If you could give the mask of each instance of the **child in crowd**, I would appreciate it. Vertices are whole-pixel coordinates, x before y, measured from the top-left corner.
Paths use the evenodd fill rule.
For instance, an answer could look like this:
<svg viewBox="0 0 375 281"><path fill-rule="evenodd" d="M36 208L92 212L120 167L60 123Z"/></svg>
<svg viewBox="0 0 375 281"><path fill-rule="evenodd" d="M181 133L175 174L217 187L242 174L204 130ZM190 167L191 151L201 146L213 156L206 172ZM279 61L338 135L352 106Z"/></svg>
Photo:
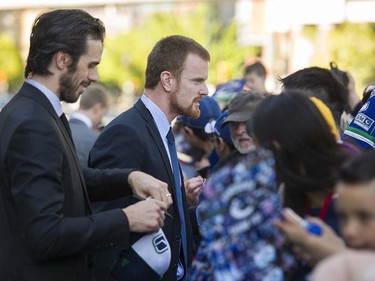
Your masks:
<svg viewBox="0 0 375 281"><path fill-rule="evenodd" d="M336 237L328 226L317 220L313 220L322 227L323 235L319 236L310 235L305 231L288 215L284 216L284 220L275 222L275 224L288 238L297 250L301 257L313 264L322 260L322 262L316 269L319 273L313 274L317 276L321 276L323 270L326 272L334 267L339 263L347 262L358 256L368 261L373 260L372 254L362 250L375 250L375 207L373 203L375 199L375 171L373 168L375 164L375 151L369 150L348 160L340 169L338 175L338 180L335 188L337 196L335 207L338 217L340 232L346 247L342 243L340 246L340 238ZM351 264L346 270L358 273L358 267L364 264L358 265ZM354 253L346 253L348 248L357 251ZM329 259L323 261L323 259L333 254L338 254ZM324 280L317 278L312 280ZM372 263L367 266L371 267Z"/></svg>

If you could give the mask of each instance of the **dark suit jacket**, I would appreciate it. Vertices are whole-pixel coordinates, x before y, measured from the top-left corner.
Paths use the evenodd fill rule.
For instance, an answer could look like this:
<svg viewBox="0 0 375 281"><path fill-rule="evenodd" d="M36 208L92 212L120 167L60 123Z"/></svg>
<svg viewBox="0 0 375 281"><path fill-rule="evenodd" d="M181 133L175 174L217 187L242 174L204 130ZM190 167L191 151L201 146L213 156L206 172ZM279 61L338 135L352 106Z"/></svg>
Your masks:
<svg viewBox="0 0 375 281"><path fill-rule="evenodd" d="M6 105L0 113L0 280L5 281L31 280L46 281L53 281L91 280L90 259L90 251L114 248L122 249L128 247L129 232L127 218L119 208L103 213L92 215L88 197L94 200L103 199L111 199L131 193L130 188L125 186L129 170L103 170L85 169L82 174L73 144L67 131L48 100L39 90L25 82L17 95Z"/></svg>
<svg viewBox="0 0 375 281"><path fill-rule="evenodd" d="M80 120L72 117L69 121L69 125L72 133L73 140L75 145L78 158L82 166L86 167L88 163L88 159L90 151L92 148L99 134L93 129L88 127L84 122Z"/></svg>
<svg viewBox="0 0 375 281"><path fill-rule="evenodd" d="M132 108L119 115L107 125L97 140L90 154L89 161L89 166L97 168L135 168L147 173L160 180L167 183L169 189L172 194L174 203L168 211L174 216L173 220L166 216L164 228L163 229L171 247L172 255L171 265L162 280L176 280L176 274L180 241L181 225L176 204L177 200L175 193L175 185L173 176L170 165L169 159L159 132L151 114L140 99L139 99ZM192 228L184 188L182 188L187 231L188 245L188 260L191 260L193 252L193 247ZM112 206L107 204L105 207L109 210ZM190 267L190 261L187 266Z"/></svg>

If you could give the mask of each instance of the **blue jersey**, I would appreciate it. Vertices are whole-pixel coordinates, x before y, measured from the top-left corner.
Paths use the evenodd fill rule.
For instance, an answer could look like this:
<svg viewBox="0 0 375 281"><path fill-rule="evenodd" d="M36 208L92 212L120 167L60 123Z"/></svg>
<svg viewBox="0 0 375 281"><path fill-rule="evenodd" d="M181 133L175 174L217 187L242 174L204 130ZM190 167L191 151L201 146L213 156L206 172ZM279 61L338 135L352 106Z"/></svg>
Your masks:
<svg viewBox="0 0 375 281"><path fill-rule="evenodd" d="M361 147L365 149L370 148L375 148L375 121L374 123L375 117L375 89L371 94L368 100L362 107L357 114L344 131L344 135L353 138L359 145Z"/></svg>
<svg viewBox="0 0 375 281"><path fill-rule="evenodd" d="M295 259L286 242L285 238L273 225L273 220L281 217L281 202L277 192L276 176L274 168L274 160L271 153L263 149L258 149L228 163L217 171L212 174L204 188L201 199L201 203L197 209L202 237L188 280L211 281L243 280L262 281L266 280L279 281L284 281L295 264Z"/></svg>

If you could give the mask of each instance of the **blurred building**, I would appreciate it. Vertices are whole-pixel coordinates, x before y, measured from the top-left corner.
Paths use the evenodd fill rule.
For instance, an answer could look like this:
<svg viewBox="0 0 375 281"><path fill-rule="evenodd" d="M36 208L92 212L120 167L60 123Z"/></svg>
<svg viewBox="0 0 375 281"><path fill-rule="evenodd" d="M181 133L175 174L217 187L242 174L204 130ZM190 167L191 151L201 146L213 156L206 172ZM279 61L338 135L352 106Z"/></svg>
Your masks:
<svg viewBox="0 0 375 281"><path fill-rule="evenodd" d="M7 33L15 39L25 58L27 52L30 27L36 15L45 10L57 8L82 8L105 21L108 36L127 31L141 22L150 14L155 12L184 13L193 13L201 2L211 5L213 14L224 24L235 20L239 27L238 42L243 45L261 47L261 57L268 67L270 78L290 73L303 67L310 66L310 60L314 52L319 52L323 61L329 61L326 36L333 25L346 21L357 22L374 22L375 20L371 12L375 10L375 0L205 0L75 0L18 0L14 1L0 0L0 32ZM319 42L314 47L301 36L302 28L306 25L313 25L317 27Z"/></svg>

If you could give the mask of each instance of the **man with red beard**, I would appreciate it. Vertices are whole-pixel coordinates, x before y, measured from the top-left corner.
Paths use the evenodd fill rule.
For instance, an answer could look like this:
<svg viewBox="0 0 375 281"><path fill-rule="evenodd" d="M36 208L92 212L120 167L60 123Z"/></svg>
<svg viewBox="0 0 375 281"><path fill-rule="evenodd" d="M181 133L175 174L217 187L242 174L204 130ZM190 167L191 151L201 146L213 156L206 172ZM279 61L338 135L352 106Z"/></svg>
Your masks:
<svg viewBox="0 0 375 281"><path fill-rule="evenodd" d="M135 168L147 173L168 184L170 195L173 199L173 204L168 211L173 215L174 219L167 217L163 228L171 253L171 258L166 271L161 272L153 277L145 274L144 265L127 257L117 263L125 266L116 268L122 272L112 272L116 280L183 280L189 270L193 253L193 229L198 231L195 218L195 212L189 213L186 197L196 200L203 185L203 179L199 177L192 178L185 182L185 187L180 167L173 164L175 153L175 146L171 139L171 123L177 115L181 115L196 118L200 117L199 101L209 93L206 83L210 58L208 51L195 41L183 36L173 35L161 39L154 47L148 57L146 72L145 90L141 98L135 103L133 107L120 115L107 125L96 142L90 154L89 166L99 168ZM103 271L98 273L98 278L106 274L109 270L116 258L116 252L110 257L102 257ZM110 209L119 204L123 204L120 200L111 204L102 203L96 210ZM135 267L139 274L130 271ZM121 254L126 257L126 251ZM151 245L148 252L153 250Z"/></svg>

